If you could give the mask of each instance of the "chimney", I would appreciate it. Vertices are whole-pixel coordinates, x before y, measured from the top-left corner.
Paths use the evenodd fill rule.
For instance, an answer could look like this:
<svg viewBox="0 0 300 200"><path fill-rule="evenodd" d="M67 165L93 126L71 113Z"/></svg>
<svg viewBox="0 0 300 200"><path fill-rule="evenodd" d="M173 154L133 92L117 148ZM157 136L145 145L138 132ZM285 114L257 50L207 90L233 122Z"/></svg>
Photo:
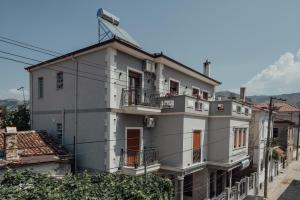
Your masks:
<svg viewBox="0 0 300 200"><path fill-rule="evenodd" d="M210 77L210 73L211 63L208 59L203 63L203 74L209 77Z"/></svg>
<svg viewBox="0 0 300 200"><path fill-rule="evenodd" d="M240 99L242 102L246 102L246 88L245 87L241 87L240 90Z"/></svg>
<svg viewBox="0 0 300 200"><path fill-rule="evenodd" d="M7 161L11 161L18 160L19 158L18 152L17 135L17 131L16 127L6 127L6 131L4 134L4 138L5 152L5 156Z"/></svg>

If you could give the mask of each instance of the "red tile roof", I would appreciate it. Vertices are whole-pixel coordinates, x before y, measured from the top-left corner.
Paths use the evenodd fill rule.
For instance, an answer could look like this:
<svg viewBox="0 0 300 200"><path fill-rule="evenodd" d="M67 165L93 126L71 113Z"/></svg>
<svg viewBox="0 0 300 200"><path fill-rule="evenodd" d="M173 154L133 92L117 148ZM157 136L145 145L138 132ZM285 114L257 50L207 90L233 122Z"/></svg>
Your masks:
<svg viewBox="0 0 300 200"><path fill-rule="evenodd" d="M41 161L45 162L48 161L60 160L60 158L66 158L70 157L67 151L63 148L59 146L55 139L45 134L38 133L35 131L25 131L23 132L18 132L17 135L17 143L20 160L16 163L22 163L26 162L26 163L34 161L38 162ZM0 130L0 150L4 150L4 132Z"/></svg>
<svg viewBox="0 0 300 200"><path fill-rule="evenodd" d="M284 102L275 102L274 105L275 109L276 107L276 112L300 112L300 109L298 107L288 103ZM263 103L260 103L256 104L255 103L253 107L257 110L264 109L268 109L269 103L267 102Z"/></svg>

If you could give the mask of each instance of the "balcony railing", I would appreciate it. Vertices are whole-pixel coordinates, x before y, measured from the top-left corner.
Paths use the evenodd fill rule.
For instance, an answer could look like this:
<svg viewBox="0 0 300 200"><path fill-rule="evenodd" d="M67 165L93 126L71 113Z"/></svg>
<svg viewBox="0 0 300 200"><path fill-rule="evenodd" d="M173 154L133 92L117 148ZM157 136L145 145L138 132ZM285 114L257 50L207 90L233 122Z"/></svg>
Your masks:
<svg viewBox="0 0 300 200"><path fill-rule="evenodd" d="M155 91L154 90L133 88L134 89L122 89L122 105L125 106L138 105L145 106L158 107L160 106L158 98L160 97L160 96L159 92Z"/></svg>
<svg viewBox="0 0 300 200"><path fill-rule="evenodd" d="M157 164L158 162L158 151L153 148L150 148L142 151L138 151L132 150L122 151L123 156L124 166L135 167L133 168L138 168L142 166L146 163L147 167L149 165Z"/></svg>
<svg viewBox="0 0 300 200"><path fill-rule="evenodd" d="M193 149L193 163L201 162L201 149Z"/></svg>

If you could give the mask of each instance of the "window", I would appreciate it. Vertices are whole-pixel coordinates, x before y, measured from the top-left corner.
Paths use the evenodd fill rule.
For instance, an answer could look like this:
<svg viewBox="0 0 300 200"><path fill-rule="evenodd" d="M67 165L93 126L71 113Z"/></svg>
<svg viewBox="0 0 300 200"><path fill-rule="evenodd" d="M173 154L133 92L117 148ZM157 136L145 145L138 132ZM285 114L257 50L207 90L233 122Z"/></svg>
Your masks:
<svg viewBox="0 0 300 200"><path fill-rule="evenodd" d="M193 163L200 162L201 160L201 131L199 130L194 130L193 135Z"/></svg>
<svg viewBox="0 0 300 200"><path fill-rule="evenodd" d="M192 91L192 96L196 97L197 99L199 96L200 90L197 88L193 88Z"/></svg>
<svg viewBox="0 0 300 200"><path fill-rule="evenodd" d="M203 107L203 106L202 102L198 101L195 101L195 110L198 111L202 111Z"/></svg>
<svg viewBox="0 0 300 200"><path fill-rule="evenodd" d="M190 175L186 175L184 178L184 194L185 196L189 196L192 197L193 191L193 174L188 174Z"/></svg>
<svg viewBox="0 0 300 200"><path fill-rule="evenodd" d="M243 147L247 146L246 145L247 132L246 129L243 129Z"/></svg>
<svg viewBox="0 0 300 200"><path fill-rule="evenodd" d="M240 115L241 111L241 106L237 106L237 113L239 113Z"/></svg>
<svg viewBox="0 0 300 200"><path fill-rule="evenodd" d="M239 129L239 138L238 147L241 147L242 145L243 133L242 129Z"/></svg>
<svg viewBox="0 0 300 200"><path fill-rule="evenodd" d="M263 171L264 167L264 161L265 160L261 159L260 167L260 171Z"/></svg>
<svg viewBox="0 0 300 200"><path fill-rule="evenodd" d="M234 150L235 148L246 147L247 143L247 129L245 128L234 128Z"/></svg>
<svg viewBox="0 0 300 200"><path fill-rule="evenodd" d="M247 108L245 108L245 115L249 115L249 109Z"/></svg>
<svg viewBox="0 0 300 200"><path fill-rule="evenodd" d="M57 123L57 128L56 126L57 130L57 138L61 145L62 143L63 145L63 135L62 124L61 123Z"/></svg>
<svg viewBox="0 0 300 200"><path fill-rule="evenodd" d="M170 80L170 94L173 95L178 95L179 93L179 82L172 80Z"/></svg>
<svg viewBox="0 0 300 200"><path fill-rule="evenodd" d="M279 136L278 129L279 128L273 128L273 138L277 138Z"/></svg>
<svg viewBox="0 0 300 200"><path fill-rule="evenodd" d="M57 90L62 89L63 89L63 72L58 72L56 75L56 86Z"/></svg>
<svg viewBox="0 0 300 200"><path fill-rule="evenodd" d="M234 129L234 148L237 148L238 146L238 129Z"/></svg>
<svg viewBox="0 0 300 200"><path fill-rule="evenodd" d="M209 93L205 91L202 91L202 95L203 99L208 100Z"/></svg>
<svg viewBox="0 0 300 200"><path fill-rule="evenodd" d="M43 77L39 77L38 80L38 98L43 98L44 94L44 78Z"/></svg>
<svg viewBox="0 0 300 200"><path fill-rule="evenodd" d="M217 105L217 110L220 111L224 111L224 104L221 104L221 103Z"/></svg>

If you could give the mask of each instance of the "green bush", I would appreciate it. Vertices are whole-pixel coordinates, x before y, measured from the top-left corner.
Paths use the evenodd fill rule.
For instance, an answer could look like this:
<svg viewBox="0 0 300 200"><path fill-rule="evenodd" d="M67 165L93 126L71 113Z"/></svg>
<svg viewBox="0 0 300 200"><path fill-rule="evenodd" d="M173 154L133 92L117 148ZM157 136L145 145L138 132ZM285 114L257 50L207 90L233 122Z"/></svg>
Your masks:
<svg viewBox="0 0 300 200"><path fill-rule="evenodd" d="M172 182L168 179L160 177L155 175L149 174L147 184L144 183L144 178L124 175L116 173L99 173L92 175L85 172L81 174L73 175L68 175L61 179L54 178L44 174L34 173L30 171L25 171L7 170L0 185L0 198L8 200L56 200L60 199L67 200L119 200L125 199L136 200L163 200L172 199L173 189Z"/></svg>

